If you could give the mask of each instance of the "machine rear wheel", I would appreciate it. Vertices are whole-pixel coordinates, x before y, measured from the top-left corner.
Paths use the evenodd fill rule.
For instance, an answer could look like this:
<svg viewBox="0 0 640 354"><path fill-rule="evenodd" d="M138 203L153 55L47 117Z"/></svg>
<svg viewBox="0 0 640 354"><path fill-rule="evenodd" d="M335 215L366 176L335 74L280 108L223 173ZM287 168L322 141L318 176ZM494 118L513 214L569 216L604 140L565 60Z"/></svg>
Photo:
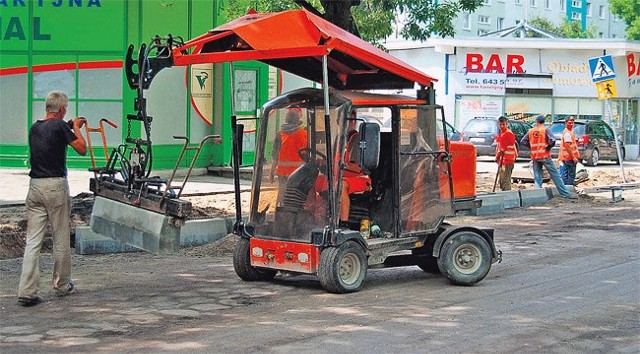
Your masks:
<svg viewBox="0 0 640 354"><path fill-rule="evenodd" d="M333 247L325 248L321 253L318 274L321 284L327 291L334 293L347 293L360 291L363 286L366 275L368 265L364 250L360 245L352 241L348 241L337 247Z"/></svg>
<svg viewBox="0 0 640 354"><path fill-rule="evenodd" d="M236 274L242 279L246 281L264 281L273 279L277 272L276 270L266 269L259 269L251 266L250 259L250 240L245 238L240 238L234 250L233 263Z"/></svg>
<svg viewBox="0 0 640 354"><path fill-rule="evenodd" d="M491 248L487 241L480 235L474 232L464 231L453 235L443 244L438 261L438 266L443 275L449 279L451 283L458 285L472 285L482 280L488 273L491 267Z"/></svg>

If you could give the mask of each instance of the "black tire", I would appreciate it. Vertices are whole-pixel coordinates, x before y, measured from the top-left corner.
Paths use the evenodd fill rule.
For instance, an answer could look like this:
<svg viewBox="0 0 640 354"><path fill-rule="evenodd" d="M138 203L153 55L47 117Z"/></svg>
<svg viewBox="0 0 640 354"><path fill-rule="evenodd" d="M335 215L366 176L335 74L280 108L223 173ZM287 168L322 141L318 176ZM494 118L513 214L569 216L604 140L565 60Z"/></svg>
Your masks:
<svg viewBox="0 0 640 354"><path fill-rule="evenodd" d="M438 265L438 259L430 255L425 254L420 257L417 263L417 266L425 272L427 273L434 274L439 274L441 273Z"/></svg>
<svg viewBox="0 0 640 354"><path fill-rule="evenodd" d="M443 245L437 262L441 273L447 277L452 284L459 285L472 285L482 280L488 273L491 267L491 248L487 241L480 235L474 232L468 231L464 231L455 234L448 238Z"/></svg>
<svg viewBox="0 0 640 354"><path fill-rule="evenodd" d="M276 270L266 269L259 269L251 266L250 259L250 240L242 237L237 243L235 247L233 259L233 263L236 274L242 279L246 281L265 281L273 279L277 272Z"/></svg>
<svg viewBox="0 0 640 354"><path fill-rule="evenodd" d="M321 252L318 273L321 285L328 291L334 293L346 293L357 292L363 287L368 267L367 261L364 250L362 246L352 241L347 241L339 246L326 248Z"/></svg>
<svg viewBox="0 0 640 354"><path fill-rule="evenodd" d="M594 149L590 157L586 160L587 165L592 166L597 166L597 165L599 161L599 153L598 149Z"/></svg>

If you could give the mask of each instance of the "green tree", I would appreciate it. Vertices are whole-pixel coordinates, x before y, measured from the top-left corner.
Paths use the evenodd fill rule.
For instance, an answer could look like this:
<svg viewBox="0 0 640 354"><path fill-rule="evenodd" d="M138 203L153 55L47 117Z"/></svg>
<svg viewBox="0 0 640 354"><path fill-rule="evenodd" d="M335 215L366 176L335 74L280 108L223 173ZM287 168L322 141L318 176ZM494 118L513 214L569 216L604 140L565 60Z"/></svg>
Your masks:
<svg viewBox="0 0 640 354"><path fill-rule="evenodd" d="M627 26L626 31L627 38L633 40L640 40L640 0L609 0L610 8L611 12L624 20Z"/></svg>
<svg viewBox="0 0 640 354"><path fill-rule="evenodd" d="M446 1L428 0L283 0L277 1L269 0L230 0L225 8L227 18L232 19L244 15L251 7L259 12L274 12L303 7L344 29L372 43L378 43L393 33L394 28L398 28L400 34L404 39L425 40L433 33L437 33L442 37L453 36L455 32L452 22L460 12L472 12L482 5L483 0L450 0ZM403 18L403 23L396 23L398 17Z"/></svg>
<svg viewBox="0 0 640 354"><path fill-rule="evenodd" d="M586 30L582 31L580 22L576 21L572 21L564 18L562 24L558 26L554 24L546 18L541 17L537 17L527 21L532 25L540 29L558 36L558 37L573 38L596 38L596 34L597 30L595 25L588 26ZM527 33L527 37L544 37L541 35L531 31Z"/></svg>

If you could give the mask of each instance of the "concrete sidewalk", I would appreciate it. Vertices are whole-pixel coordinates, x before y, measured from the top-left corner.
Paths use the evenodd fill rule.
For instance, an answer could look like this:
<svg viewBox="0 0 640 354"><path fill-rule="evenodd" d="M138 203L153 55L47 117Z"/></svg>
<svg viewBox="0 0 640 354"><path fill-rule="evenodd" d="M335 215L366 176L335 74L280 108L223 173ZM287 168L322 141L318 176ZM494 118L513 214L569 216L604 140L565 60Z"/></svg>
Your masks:
<svg viewBox="0 0 640 354"><path fill-rule="evenodd" d="M29 169L23 168L0 168L0 206L4 205L23 204L27 195L29 184ZM208 175L206 169L194 169L187 183L183 192L183 196L220 192L232 192L234 188L232 178L228 178ZM75 196L81 193L91 193L89 189L89 181L94 175L92 172L79 170L68 170L68 178L71 196ZM174 178L173 185L180 184L186 171L178 171L178 176ZM167 179L171 171L159 171L155 174ZM251 181L241 180L241 186L245 189L249 189L251 185Z"/></svg>

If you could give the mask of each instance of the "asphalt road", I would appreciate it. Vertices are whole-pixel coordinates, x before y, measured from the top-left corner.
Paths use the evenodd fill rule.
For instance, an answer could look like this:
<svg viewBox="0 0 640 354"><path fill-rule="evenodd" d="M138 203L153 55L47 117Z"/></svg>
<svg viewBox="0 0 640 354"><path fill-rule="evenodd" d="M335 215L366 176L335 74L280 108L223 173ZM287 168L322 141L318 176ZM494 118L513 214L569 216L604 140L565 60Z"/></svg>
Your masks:
<svg viewBox="0 0 640 354"><path fill-rule="evenodd" d="M507 210L504 214L488 217L454 217L449 222L496 227L496 244L504 253L504 262L495 265L483 281L471 287L452 286L443 277L425 273L416 267L370 270L363 291L354 294L340 295L326 293L312 276L277 276L274 282L249 283L241 281L234 273L230 256L185 253L171 256L156 256L144 253L88 256L74 255L74 272L78 293L66 298L55 298L48 289L52 265L50 256L43 257L43 287L47 302L31 308L17 306L16 293L21 259L0 260L0 353L44 352L150 352L228 352L413 353L422 352L459 353L477 352L488 353L585 353L640 352L640 201L640 190L624 191L624 202L611 204L606 193L574 202L557 198L542 206Z"/></svg>

